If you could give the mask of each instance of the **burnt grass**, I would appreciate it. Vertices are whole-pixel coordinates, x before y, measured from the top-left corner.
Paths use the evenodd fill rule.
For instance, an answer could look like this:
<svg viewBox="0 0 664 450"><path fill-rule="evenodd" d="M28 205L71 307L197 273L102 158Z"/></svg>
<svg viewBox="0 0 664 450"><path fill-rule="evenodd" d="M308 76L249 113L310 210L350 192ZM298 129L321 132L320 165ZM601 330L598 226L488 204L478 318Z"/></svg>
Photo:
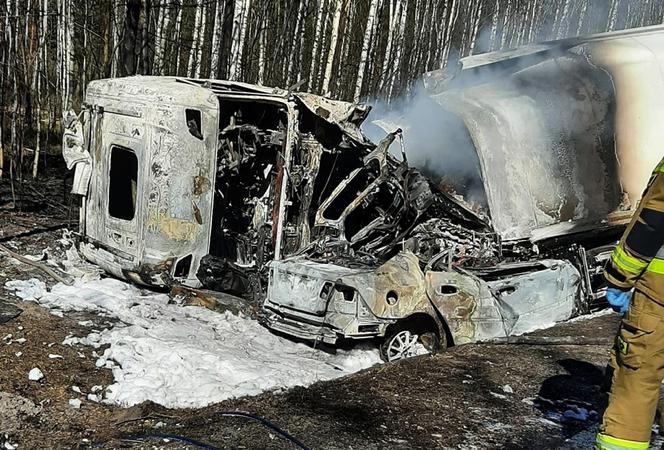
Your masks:
<svg viewBox="0 0 664 450"><path fill-rule="evenodd" d="M4 288L4 281L37 277L52 286L53 282L34 269L0 255L0 299L22 308L22 315L0 325L0 338L12 333L12 338L0 341L0 392L26 399L41 407L37 414L13 417L0 406L0 439L19 444L19 449L120 448L196 448L186 444L145 437L160 435L180 435L222 448L273 449L297 448L269 429L247 418L225 417L223 412L242 411L264 417L312 449L508 448L512 449L555 448L580 431L594 429L607 399L602 389L610 345L468 345L451 348L441 354L377 366L337 380L231 400L199 409L168 409L149 402L126 409L91 402L71 390L73 384L87 394L94 385L109 385L114 381L110 370L95 367L94 351L101 355L103 348L61 345L68 335L84 335L92 329L78 323L90 319L97 330L109 326L107 319L86 313L70 313L61 318L32 303L22 302ZM58 241L68 223L67 199L57 187L62 182L57 173L31 185L41 196L25 185L21 194L24 198L21 211L11 208L6 179L0 182L0 241L22 254L39 254L48 246L51 259L63 251ZM616 315L608 315L565 324L537 333L542 336L578 336L581 344L584 336L612 338L618 322ZM588 421L565 418L564 412L583 408L588 412ZM32 367L39 367L46 377L38 382L28 381L27 374ZM72 398L84 398L82 408L73 410L67 402ZM58 354L64 358L50 359L48 354Z"/></svg>

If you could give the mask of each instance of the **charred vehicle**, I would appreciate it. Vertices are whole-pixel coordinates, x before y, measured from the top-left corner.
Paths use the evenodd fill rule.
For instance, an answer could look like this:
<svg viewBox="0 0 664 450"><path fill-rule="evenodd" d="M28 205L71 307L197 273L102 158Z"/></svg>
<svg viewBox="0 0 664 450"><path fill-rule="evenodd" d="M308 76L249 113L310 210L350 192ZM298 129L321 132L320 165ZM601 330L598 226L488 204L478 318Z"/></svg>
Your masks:
<svg viewBox="0 0 664 450"><path fill-rule="evenodd" d="M90 82L80 115L66 114L63 153L69 168L75 168L74 193L81 195L79 251L88 259L117 277L152 286L184 285L262 299L265 263L301 252L327 233L314 228L315 213L350 171L362 168L376 146L365 138L358 126L370 109L363 106L329 100L314 95L231 82L164 77L133 77ZM363 239L375 239L382 231L364 230ZM386 161L377 154L370 163L385 167ZM393 180L386 180L385 188L394 190ZM413 222L417 217L403 218Z"/></svg>
<svg viewBox="0 0 664 450"><path fill-rule="evenodd" d="M318 207L311 233L317 240L298 254L269 263L269 282L264 308L269 328L304 339L335 343L340 339L382 338L381 353L386 361L438 350L446 346L515 335L583 313L603 302L601 269L640 196L653 168L662 157L663 130L658 121L664 113L664 85L660 75L664 59L664 27L654 27L546 43L513 51L476 56L462 60L459 67L426 75L429 128L439 128L449 135L432 140L440 159L437 173L425 162L420 169L429 176L421 183L421 174L385 151L391 135L364 159L364 166L353 170ZM400 127L419 136L428 132L417 128L421 117L407 111L400 117L377 121L386 129ZM457 173L449 160L462 158L464 173ZM417 154L417 148L408 144L406 154Z"/></svg>
<svg viewBox="0 0 664 450"><path fill-rule="evenodd" d="M476 56L462 60L458 68L426 75L429 128L444 133L412 144L411 136L427 136L420 115L382 119L384 133L375 145L360 130L370 108L313 95L234 82L167 77L134 77L90 82L80 114L66 114L63 152L69 168L75 168L74 192L81 196L79 249L82 255L115 276L149 286L183 286L233 294L262 304L263 322L273 330L308 340L335 343L342 339L380 339L383 359L392 360L457 344L517 334L588 311L602 301L601 269L637 202L653 166L661 159L664 84L660 75L664 56L664 36L661 26L541 44L508 52ZM435 151L425 160L415 158L425 145Z"/></svg>

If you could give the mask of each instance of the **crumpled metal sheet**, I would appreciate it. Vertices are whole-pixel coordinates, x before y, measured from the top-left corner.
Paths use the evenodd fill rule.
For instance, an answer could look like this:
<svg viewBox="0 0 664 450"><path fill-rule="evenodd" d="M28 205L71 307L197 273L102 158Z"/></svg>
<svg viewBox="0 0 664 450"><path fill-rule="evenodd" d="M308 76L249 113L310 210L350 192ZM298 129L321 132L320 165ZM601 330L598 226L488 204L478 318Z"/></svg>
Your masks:
<svg viewBox="0 0 664 450"><path fill-rule="evenodd" d="M664 88L661 72L664 67L664 25L582 36L469 57L461 60L458 66L424 75L424 84L436 101L444 108L461 116L471 133L477 152L480 156L493 221L503 238L510 240L529 238L533 241L625 223L637 204L653 168L662 157L661 143L664 139L661 117Z"/></svg>
<svg viewBox="0 0 664 450"><path fill-rule="evenodd" d="M492 224L504 240L532 239L535 229L540 236L548 237L542 230L566 221L581 227L597 225L622 204L622 194L617 178L617 164L613 135L615 100L611 78L602 70L590 64L584 55L570 54L545 61L494 82L444 92L432 97L441 107L460 116L471 135L474 146L479 158Z"/></svg>
<svg viewBox="0 0 664 450"><path fill-rule="evenodd" d="M73 111L69 110L64 113L63 118L63 124L64 128L62 149L63 157L69 170L76 167L71 193L79 195L86 195L88 188L92 171L92 159L90 154L84 147L83 125ZM86 113L84 117L89 117Z"/></svg>
<svg viewBox="0 0 664 450"><path fill-rule="evenodd" d="M302 104L314 114L320 117L329 123L337 126L350 138L359 144L373 146L373 143L366 138L360 129L361 123L365 120L371 109L369 106L341 101L328 99L314 94L306 93L298 93L293 96L299 100Z"/></svg>

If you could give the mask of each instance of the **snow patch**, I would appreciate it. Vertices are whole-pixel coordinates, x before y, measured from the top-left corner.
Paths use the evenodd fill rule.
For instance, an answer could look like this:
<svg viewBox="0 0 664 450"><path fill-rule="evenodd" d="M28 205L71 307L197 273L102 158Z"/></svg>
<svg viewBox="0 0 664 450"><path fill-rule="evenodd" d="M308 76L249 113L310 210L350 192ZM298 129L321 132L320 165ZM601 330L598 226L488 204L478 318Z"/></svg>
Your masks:
<svg viewBox="0 0 664 450"><path fill-rule="evenodd" d="M44 378L44 374L43 373L39 368L35 367L36 368L31 369L28 374L28 379L31 381L38 381Z"/></svg>
<svg viewBox="0 0 664 450"><path fill-rule="evenodd" d="M374 346L358 347L332 355L272 334L255 320L229 313L220 313L193 306L180 306L172 303L167 295L141 290L132 285L113 279L88 279L76 279L74 286L57 284L48 293L43 283L36 279L7 282L6 287L15 291L18 296L57 311L93 311L98 314L119 319L122 323L100 331L94 331L83 337L69 336L64 342L71 345L109 346L97 360L97 366L111 368L116 382L105 389L105 402L129 406L148 400L170 407L200 407L234 397L259 394L264 391L309 384L346 375L371 366L380 362L379 352Z"/></svg>
<svg viewBox="0 0 664 450"><path fill-rule="evenodd" d="M594 312L590 314L581 315L571 319L567 323L581 322L593 319L599 317L610 315L614 314L613 310L609 308L605 308Z"/></svg>

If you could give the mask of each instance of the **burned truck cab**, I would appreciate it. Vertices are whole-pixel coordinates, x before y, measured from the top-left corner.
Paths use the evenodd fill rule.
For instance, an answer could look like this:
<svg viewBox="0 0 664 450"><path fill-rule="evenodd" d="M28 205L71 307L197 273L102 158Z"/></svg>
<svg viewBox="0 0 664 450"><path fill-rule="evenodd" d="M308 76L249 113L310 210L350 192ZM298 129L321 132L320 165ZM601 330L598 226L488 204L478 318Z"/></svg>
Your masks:
<svg viewBox="0 0 664 450"><path fill-rule="evenodd" d="M192 85L167 79L138 78L93 81L88 86L81 116L83 144L81 149L86 158L76 164L77 179L82 179L78 194L82 195L80 218L80 253L113 275L142 284L162 286L173 278L191 282L195 280L195 269L209 246L216 162L219 102L213 93Z"/></svg>
<svg viewBox="0 0 664 450"><path fill-rule="evenodd" d="M314 241L315 212L351 169L362 166L363 158L376 147L360 132L359 123L368 115L368 108L304 93L228 81L138 76L90 82L80 115L68 111L64 119L63 155L69 169L75 169L73 192L81 197L79 248L83 256L112 275L144 285L169 287L176 284L225 292L256 300L263 292L265 264L303 250Z"/></svg>

